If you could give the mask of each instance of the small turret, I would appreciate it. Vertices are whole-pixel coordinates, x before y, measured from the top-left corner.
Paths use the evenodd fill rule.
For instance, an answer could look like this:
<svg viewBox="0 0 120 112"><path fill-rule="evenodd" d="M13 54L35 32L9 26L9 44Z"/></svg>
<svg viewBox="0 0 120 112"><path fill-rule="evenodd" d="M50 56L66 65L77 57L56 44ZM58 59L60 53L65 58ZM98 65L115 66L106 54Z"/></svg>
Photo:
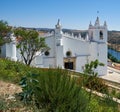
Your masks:
<svg viewBox="0 0 120 112"><path fill-rule="evenodd" d="M60 23L60 19L58 19L58 21L56 25L55 26L55 35L63 34L62 33L62 27Z"/></svg>
<svg viewBox="0 0 120 112"><path fill-rule="evenodd" d="M98 16L95 22L95 26L100 26L99 19L99 18Z"/></svg>
<svg viewBox="0 0 120 112"><path fill-rule="evenodd" d="M90 28L94 27L93 26L90 20L89 27Z"/></svg>
<svg viewBox="0 0 120 112"><path fill-rule="evenodd" d="M92 25L91 20L89 26L90 28Z"/></svg>
<svg viewBox="0 0 120 112"><path fill-rule="evenodd" d="M59 18L56 26L55 24L56 29L61 29L60 19Z"/></svg>
<svg viewBox="0 0 120 112"><path fill-rule="evenodd" d="M107 24L105 20L104 23L104 27L107 27Z"/></svg>

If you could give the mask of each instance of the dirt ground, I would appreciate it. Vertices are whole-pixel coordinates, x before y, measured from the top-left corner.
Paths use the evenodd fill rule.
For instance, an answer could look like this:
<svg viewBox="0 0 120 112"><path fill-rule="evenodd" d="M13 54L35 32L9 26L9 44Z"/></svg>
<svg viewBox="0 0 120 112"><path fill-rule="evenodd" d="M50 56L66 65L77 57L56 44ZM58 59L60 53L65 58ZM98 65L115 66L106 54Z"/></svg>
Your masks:
<svg viewBox="0 0 120 112"><path fill-rule="evenodd" d="M20 93L22 90L19 86L8 82L0 81L0 99L1 97L0 102L0 112L33 112L30 107L27 107L19 101L17 101L15 97L15 93Z"/></svg>
<svg viewBox="0 0 120 112"><path fill-rule="evenodd" d="M21 92L22 90L20 87L14 84L6 82L0 81L0 95L7 95L5 94L13 95L13 94Z"/></svg>

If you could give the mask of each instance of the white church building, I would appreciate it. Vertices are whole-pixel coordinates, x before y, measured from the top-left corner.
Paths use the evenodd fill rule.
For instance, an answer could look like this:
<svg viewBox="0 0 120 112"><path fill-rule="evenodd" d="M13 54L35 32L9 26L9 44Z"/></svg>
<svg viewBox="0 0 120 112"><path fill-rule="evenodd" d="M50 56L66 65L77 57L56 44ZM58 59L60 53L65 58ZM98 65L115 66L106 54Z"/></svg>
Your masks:
<svg viewBox="0 0 120 112"><path fill-rule="evenodd" d="M65 69L69 69L74 70L79 72L83 72L85 64L95 60L98 59L100 63L101 62L104 63L104 66L99 66L96 71L97 71L99 75L106 75L107 73L107 26L105 21L103 25L100 25L99 19L97 16L97 18L94 25L93 25L90 23L89 25L88 32L85 38L81 37L81 34L78 35L80 36L74 36L73 34L63 33L62 28L62 27L59 20L55 26L55 28L54 32L45 34L44 34L43 38L44 36L46 43L50 48L50 50L45 52L45 53L38 56L33 60L32 65L38 67L47 68L51 67L52 68L59 67ZM7 57L13 60L22 60L21 56L18 49L16 47L16 40L14 36L12 35L11 34L12 42L8 44L7 44L2 47L2 55L3 57Z"/></svg>

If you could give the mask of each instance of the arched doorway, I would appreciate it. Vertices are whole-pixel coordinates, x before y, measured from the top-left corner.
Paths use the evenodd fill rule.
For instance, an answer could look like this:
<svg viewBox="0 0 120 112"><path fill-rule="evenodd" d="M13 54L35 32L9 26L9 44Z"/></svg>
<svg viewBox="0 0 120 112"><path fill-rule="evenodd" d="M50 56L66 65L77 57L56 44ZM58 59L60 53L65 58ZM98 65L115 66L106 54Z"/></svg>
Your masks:
<svg viewBox="0 0 120 112"><path fill-rule="evenodd" d="M75 70L76 68L76 57L67 57L69 58L64 58L64 68L67 69Z"/></svg>

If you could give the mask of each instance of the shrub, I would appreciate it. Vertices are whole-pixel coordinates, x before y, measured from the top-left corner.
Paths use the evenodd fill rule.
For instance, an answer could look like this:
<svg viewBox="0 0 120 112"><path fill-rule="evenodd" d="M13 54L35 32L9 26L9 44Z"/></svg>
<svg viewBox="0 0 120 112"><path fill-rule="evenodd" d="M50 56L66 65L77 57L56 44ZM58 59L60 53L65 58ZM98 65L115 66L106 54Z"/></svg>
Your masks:
<svg viewBox="0 0 120 112"><path fill-rule="evenodd" d="M100 105L99 104L98 100L94 98L92 99L91 100L87 108L87 112L101 112L101 108L102 109Z"/></svg>
<svg viewBox="0 0 120 112"><path fill-rule="evenodd" d="M105 95L107 96L103 99L102 104L103 105L108 108L107 109L109 108L107 107L111 107L108 109L112 109L111 110L110 112L118 112L119 111L118 108L118 103L112 100L114 99L109 95Z"/></svg>
<svg viewBox="0 0 120 112"><path fill-rule="evenodd" d="M99 91L97 92L107 93L108 91L108 87L103 80L97 77L89 76L87 79L86 83L85 84L86 87L91 89L94 90Z"/></svg>
<svg viewBox="0 0 120 112"><path fill-rule="evenodd" d="M26 66L23 64L19 62L16 62L5 59L0 59L0 79L5 81L9 81L13 83L18 83L21 77L25 75L27 71L32 71L32 69L30 67Z"/></svg>
<svg viewBox="0 0 120 112"><path fill-rule="evenodd" d="M87 108L87 112L118 112L119 110L117 108L117 104L108 96L105 97L107 98L102 98L100 99L99 97L95 97L91 99L90 103L89 103Z"/></svg>
<svg viewBox="0 0 120 112"><path fill-rule="evenodd" d="M32 93L31 95L29 91L29 95L33 97L30 99L34 101L36 105L39 109L45 109L46 112L68 112L66 111L73 112L81 112L86 110L86 105L87 107L88 100L84 91L78 86L76 84L75 80L74 80L67 76L67 72L59 69L52 71L54 70L49 69L46 73L40 74L39 75L37 79L38 80L38 84L36 84L30 85L32 84L28 82L28 91L30 86L31 91L32 89ZM22 85L23 91L23 93L27 91L26 90ZM30 77L25 77L27 78L26 81ZM37 88L39 89L34 89Z"/></svg>
<svg viewBox="0 0 120 112"><path fill-rule="evenodd" d="M116 90L114 89L112 89L111 94L112 96L116 96Z"/></svg>
<svg viewBox="0 0 120 112"><path fill-rule="evenodd" d="M33 103L33 99L34 101L33 96L37 89L39 89L39 87L37 87L38 81L36 78L38 76L35 74L33 74L30 72L26 74L26 77L25 75L22 79L21 77L20 86L22 87L22 91L24 91L18 94L21 96L21 101L22 99L24 103L26 104L30 103L29 104Z"/></svg>
<svg viewBox="0 0 120 112"><path fill-rule="evenodd" d="M6 110L7 110L7 104L5 100L6 99L3 99L0 95L0 112L2 112Z"/></svg>
<svg viewBox="0 0 120 112"><path fill-rule="evenodd" d="M94 61L89 62L91 63L85 64L84 74L83 85L83 86L88 87L90 90L89 95L89 99L91 99L93 89L94 90L95 90L106 93L108 90L107 91L107 86L106 86L104 82L103 84L103 81L101 79L97 78L98 73L95 71L98 66L104 66L104 64L99 62L97 59Z"/></svg>
<svg viewBox="0 0 120 112"><path fill-rule="evenodd" d="M120 93L119 91L116 95L119 100L120 98Z"/></svg>

